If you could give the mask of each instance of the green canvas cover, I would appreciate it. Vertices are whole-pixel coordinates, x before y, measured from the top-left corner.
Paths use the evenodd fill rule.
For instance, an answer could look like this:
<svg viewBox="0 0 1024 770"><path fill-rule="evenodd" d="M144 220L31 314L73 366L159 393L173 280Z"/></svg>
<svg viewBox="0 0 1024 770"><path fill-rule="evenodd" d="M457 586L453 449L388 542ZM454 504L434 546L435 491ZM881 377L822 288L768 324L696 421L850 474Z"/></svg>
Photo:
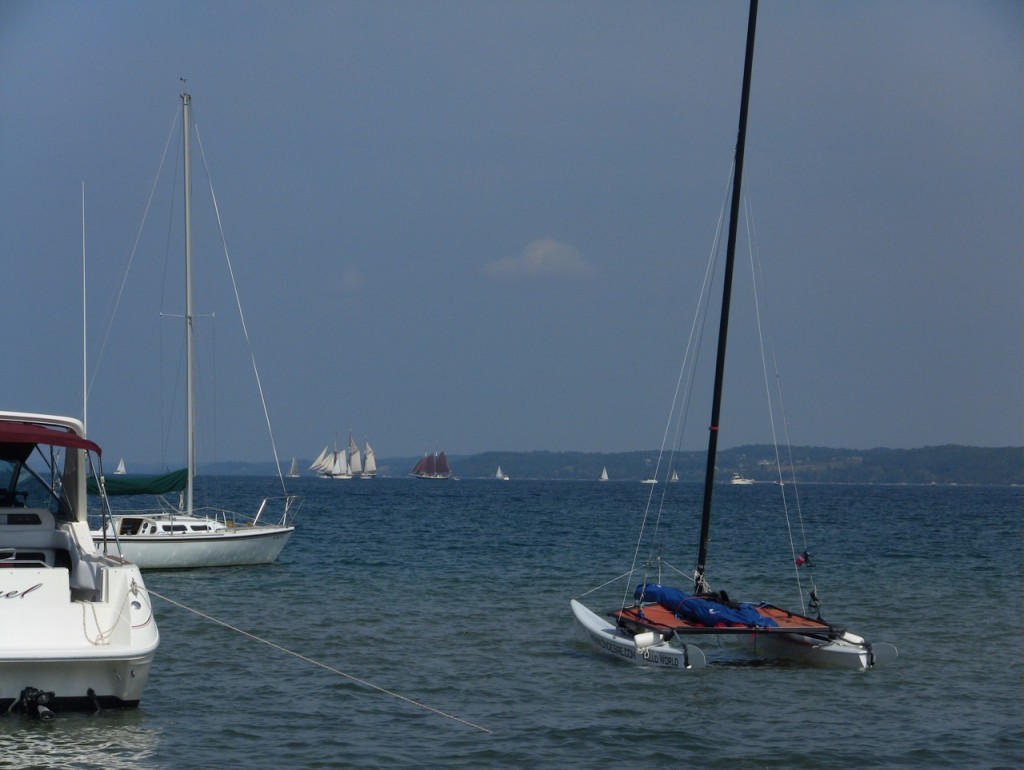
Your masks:
<svg viewBox="0 0 1024 770"><path fill-rule="evenodd" d="M105 481L105 488L108 496L149 495L160 495L184 490L187 484L187 469L183 468L167 474L156 476L141 476L107 477ZM88 493L93 494L98 494L98 486L94 477L89 477L88 482Z"/></svg>

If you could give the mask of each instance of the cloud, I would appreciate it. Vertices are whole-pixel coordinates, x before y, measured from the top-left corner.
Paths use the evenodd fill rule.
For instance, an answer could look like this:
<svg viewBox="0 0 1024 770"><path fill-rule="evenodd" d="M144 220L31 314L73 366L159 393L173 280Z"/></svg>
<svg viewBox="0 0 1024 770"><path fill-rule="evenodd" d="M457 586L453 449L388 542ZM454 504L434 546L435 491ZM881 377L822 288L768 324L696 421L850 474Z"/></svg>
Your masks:
<svg viewBox="0 0 1024 770"><path fill-rule="evenodd" d="M360 270L354 267L347 267L339 279L336 284L340 293L346 295L351 295L356 293L365 283L364 278Z"/></svg>
<svg viewBox="0 0 1024 770"><path fill-rule="evenodd" d="M502 258L488 263L483 268L486 273L495 279L511 279L549 276L554 277L583 278L592 274L595 270L582 256L577 248L568 244L561 243L550 237L546 237L530 242L519 256Z"/></svg>

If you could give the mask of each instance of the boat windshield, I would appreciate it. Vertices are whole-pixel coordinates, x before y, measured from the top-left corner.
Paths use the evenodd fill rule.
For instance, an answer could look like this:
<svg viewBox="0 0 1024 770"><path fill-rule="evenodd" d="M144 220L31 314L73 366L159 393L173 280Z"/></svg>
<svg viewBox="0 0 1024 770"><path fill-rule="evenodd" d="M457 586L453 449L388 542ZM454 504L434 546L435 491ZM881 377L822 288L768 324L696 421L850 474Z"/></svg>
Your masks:
<svg viewBox="0 0 1024 770"><path fill-rule="evenodd" d="M70 509L54 489L60 487L59 477L52 485L48 483L20 457L13 457L5 453L0 453L0 508L45 508L58 518L71 519Z"/></svg>

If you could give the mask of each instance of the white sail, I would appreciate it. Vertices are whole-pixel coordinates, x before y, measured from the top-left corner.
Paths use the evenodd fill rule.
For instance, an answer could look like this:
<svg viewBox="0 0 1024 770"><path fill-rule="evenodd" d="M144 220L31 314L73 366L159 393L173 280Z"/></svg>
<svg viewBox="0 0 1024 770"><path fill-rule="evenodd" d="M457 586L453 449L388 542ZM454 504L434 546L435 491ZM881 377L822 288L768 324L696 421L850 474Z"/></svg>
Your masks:
<svg viewBox="0 0 1024 770"><path fill-rule="evenodd" d="M495 476L495 478L499 480L509 480L509 476L503 472L499 464Z"/></svg>
<svg viewBox="0 0 1024 770"><path fill-rule="evenodd" d="M291 478L295 478L299 476L299 471L297 459L293 457L292 459L290 468L287 476Z"/></svg>
<svg viewBox="0 0 1024 770"><path fill-rule="evenodd" d="M608 481L609 479L608 473L605 467L603 467L602 470L601 474L599 478L599 481Z"/></svg>
<svg viewBox="0 0 1024 770"><path fill-rule="evenodd" d="M344 477L349 476L348 466L345 451L335 451L333 454L333 463L329 474L334 477Z"/></svg>
<svg viewBox="0 0 1024 770"><path fill-rule="evenodd" d="M329 446L325 446L323 450L309 468L309 470L320 472L324 472L330 469L330 465L328 461L330 457L330 451Z"/></svg>
<svg viewBox="0 0 1024 770"><path fill-rule="evenodd" d="M350 432L350 438L348 448L348 454L349 472L353 475L361 475L363 468L359 449Z"/></svg>
<svg viewBox="0 0 1024 770"><path fill-rule="evenodd" d="M368 441L365 441L363 453L364 461L362 478L373 478L377 472L374 451Z"/></svg>
<svg viewBox="0 0 1024 770"><path fill-rule="evenodd" d="M126 474L125 460L121 458L114 473L117 475L122 475Z"/></svg>

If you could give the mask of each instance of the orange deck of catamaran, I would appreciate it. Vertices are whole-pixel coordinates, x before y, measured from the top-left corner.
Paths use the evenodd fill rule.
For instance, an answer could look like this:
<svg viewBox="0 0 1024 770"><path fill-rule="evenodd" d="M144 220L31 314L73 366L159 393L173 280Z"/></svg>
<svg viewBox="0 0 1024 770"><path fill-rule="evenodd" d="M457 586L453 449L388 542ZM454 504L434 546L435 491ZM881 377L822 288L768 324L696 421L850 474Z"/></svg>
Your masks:
<svg viewBox="0 0 1024 770"><path fill-rule="evenodd" d="M784 633L825 634L835 633L837 629L822 621L809 618L772 605L760 605L756 608L762 616L774 620L777 626L757 627L745 624L722 624L711 626L678 617L670 610L657 603L642 606L626 608L610 613L619 624L633 630L643 629L657 631L661 633L672 632L679 634L693 634Z"/></svg>

